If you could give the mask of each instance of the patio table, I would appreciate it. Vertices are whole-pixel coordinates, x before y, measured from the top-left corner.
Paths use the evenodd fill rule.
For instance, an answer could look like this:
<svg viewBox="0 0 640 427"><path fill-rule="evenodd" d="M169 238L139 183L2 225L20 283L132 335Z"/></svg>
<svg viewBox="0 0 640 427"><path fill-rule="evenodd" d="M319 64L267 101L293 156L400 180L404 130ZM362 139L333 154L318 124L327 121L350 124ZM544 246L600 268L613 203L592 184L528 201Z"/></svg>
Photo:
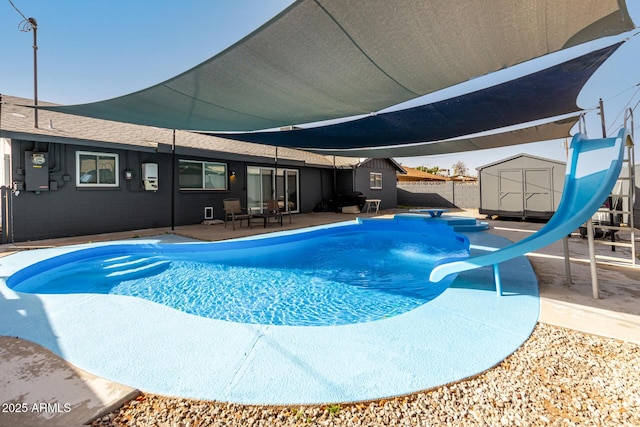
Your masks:
<svg viewBox="0 0 640 427"><path fill-rule="evenodd" d="M378 213L380 204L381 203L381 199L367 199L365 203L367 207L366 213L370 212L372 208L375 208L375 213Z"/></svg>

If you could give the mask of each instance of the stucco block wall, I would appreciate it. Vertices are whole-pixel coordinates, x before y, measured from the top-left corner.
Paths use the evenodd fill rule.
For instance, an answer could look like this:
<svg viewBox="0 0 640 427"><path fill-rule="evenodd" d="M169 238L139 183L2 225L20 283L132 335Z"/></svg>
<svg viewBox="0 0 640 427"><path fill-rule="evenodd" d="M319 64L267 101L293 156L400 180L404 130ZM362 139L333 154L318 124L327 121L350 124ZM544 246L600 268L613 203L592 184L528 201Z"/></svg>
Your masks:
<svg viewBox="0 0 640 427"><path fill-rule="evenodd" d="M441 182L397 182L397 204L401 206L423 207L458 208L478 208L480 203L480 198L479 187L477 183L460 183L451 181Z"/></svg>

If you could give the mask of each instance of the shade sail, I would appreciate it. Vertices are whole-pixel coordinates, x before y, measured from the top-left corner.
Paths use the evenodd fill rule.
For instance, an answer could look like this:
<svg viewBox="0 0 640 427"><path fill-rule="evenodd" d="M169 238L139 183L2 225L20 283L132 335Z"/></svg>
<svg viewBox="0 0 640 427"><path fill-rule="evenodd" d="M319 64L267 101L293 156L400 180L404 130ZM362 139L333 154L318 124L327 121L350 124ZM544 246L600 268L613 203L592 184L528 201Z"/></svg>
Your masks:
<svg viewBox="0 0 640 427"><path fill-rule="evenodd" d="M416 0L390 1L298 0L275 18L233 46L185 73L142 91L105 101L75 106L42 107L60 112L118 121L175 129L215 131L250 131L370 113L561 49L604 36L618 34L634 27L622 0L532 0L528 1L496 0L482 2L465 0L433 1Z"/></svg>
<svg viewBox="0 0 640 427"><path fill-rule="evenodd" d="M443 140L572 113L580 111L576 103L577 96L586 82L597 69L622 43L617 43L529 75L474 92L437 102L407 109L367 117L342 123L305 129L234 134L215 134L227 138L273 145L312 149L316 148L337 150L358 148L362 149ZM454 143L447 143L451 148ZM419 155L415 152L409 155Z"/></svg>
<svg viewBox="0 0 640 427"><path fill-rule="evenodd" d="M579 119L579 114L529 126L525 125L516 129L497 130L492 133L440 141L412 144L367 148L340 150L324 149L308 150L319 154L355 157L380 158L422 156L454 153L502 147L563 138L570 136L570 131Z"/></svg>

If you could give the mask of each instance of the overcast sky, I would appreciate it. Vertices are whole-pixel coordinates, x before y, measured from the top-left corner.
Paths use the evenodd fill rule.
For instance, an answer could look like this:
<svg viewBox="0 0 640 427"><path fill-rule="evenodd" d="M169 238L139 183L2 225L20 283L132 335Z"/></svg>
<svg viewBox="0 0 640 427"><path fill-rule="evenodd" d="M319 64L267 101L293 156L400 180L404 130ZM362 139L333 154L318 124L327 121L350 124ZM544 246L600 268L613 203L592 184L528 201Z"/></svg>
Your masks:
<svg viewBox="0 0 640 427"><path fill-rule="evenodd" d="M146 88L176 75L211 57L253 31L291 4L292 0L242 0L226 1L192 0L177 2L154 2L130 0L11 0L25 17L34 17L38 23L38 91L40 100L64 104L76 104L111 98ZM612 56L587 84L578 101L580 107L591 108L596 106L600 97L605 100L605 115L609 132L613 134L622 121L621 113L627 105L634 106L639 101L640 65L640 35L629 41ZM29 98L33 98L33 34L20 31L22 17L7 0L0 0L0 53L2 60L0 71L0 93ZM468 153L396 159L408 166L422 165L448 168L461 159L473 172L476 167L523 152L543 157L564 160L563 141L550 141ZM594 110L587 115L589 136L600 137L600 118ZM628 7L635 24L640 23L640 1L630 1Z"/></svg>

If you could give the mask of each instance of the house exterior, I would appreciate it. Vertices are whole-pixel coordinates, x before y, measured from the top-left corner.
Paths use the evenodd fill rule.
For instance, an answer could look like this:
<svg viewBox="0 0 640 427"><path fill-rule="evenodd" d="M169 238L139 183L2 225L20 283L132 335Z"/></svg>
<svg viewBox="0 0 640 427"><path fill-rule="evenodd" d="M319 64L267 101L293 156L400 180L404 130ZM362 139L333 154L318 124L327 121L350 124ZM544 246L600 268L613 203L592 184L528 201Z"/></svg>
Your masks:
<svg viewBox="0 0 640 427"><path fill-rule="evenodd" d="M380 209L388 209L397 207L397 195L396 174L405 172L402 166L392 159L373 159L363 158L359 159L345 158L336 158L336 193L341 194L355 191L363 193L367 199L377 199L381 200Z"/></svg>
<svg viewBox="0 0 640 427"><path fill-rule="evenodd" d="M396 207L395 162L389 159L370 160L325 156L304 151L241 142L183 131L176 131L40 111L38 127L34 127L33 109L25 106L31 104L30 100L3 95L0 104L0 150L4 160L0 165L0 179L2 186L2 242L11 242L200 223L204 220L223 219L223 198L239 198L248 209L259 209L266 199L274 197L287 204L293 213L310 212L319 201L331 197L335 191L361 191L370 198L381 198L385 207Z"/></svg>
<svg viewBox="0 0 640 427"><path fill-rule="evenodd" d="M464 175L454 175L449 177L450 181L463 182L477 182L478 178L476 177Z"/></svg>

